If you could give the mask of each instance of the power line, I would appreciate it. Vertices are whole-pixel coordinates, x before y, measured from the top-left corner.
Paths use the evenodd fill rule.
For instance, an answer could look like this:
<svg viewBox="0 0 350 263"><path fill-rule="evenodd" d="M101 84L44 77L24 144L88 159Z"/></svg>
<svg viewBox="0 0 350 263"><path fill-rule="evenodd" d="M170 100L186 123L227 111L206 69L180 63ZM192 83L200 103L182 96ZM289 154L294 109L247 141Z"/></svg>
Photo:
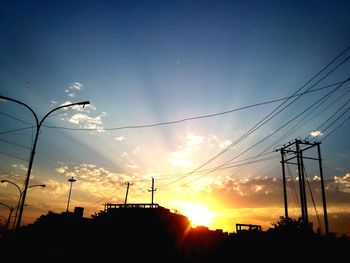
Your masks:
<svg viewBox="0 0 350 263"><path fill-rule="evenodd" d="M350 99L348 99L340 108L325 121L317 128L316 129L317 131L320 130L323 125L324 125L336 115L350 102ZM350 109L350 107L349 107L339 116L330 124L322 131L325 131L326 130L331 126L341 117Z"/></svg>
<svg viewBox="0 0 350 263"><path fill-rule="evenodd" d="M325 97L334 92L341 87L344 83L335 88L323 97L304 110L293 118L287 122L276 130L271 133L259 141L238 155L226 162L223 164L226 164L237 158L246 152L250 150L259 144L264 141L283 128L306 112L310 109Z"/></svg>
<svg viewBox="0 0 350 263"><path fill-rule="evenodd" d="M28 161L28 160L17 156L5 153L1 152L0 153L0 154L6 156L16 159L24 161Z"/></svg>
<svg viewBox="0 0 350 263"><path fill-rule="evenodd" d="M270 160L275 159L280 157L278 156L273 156L269 157L252 161L239 164L236 164L228 166L221 167L215 170L221 170L228 169L232 168L245 166L256 163ZM200 177L194 179L188 182L182 184L182 186L184 186L197 180L204 176L200 176ZM161 186L168 186L178 181L179 180L176 180L174 181ZM195 172L198 173L196 174L202 173L208 170L212 170L213 168L209 169ZM161 178L157 180L170 180L167 178ZM183 175L188 175L186 174L185 174ZM206 175L205 173L204 177Z"/></svg>
<svg viewBox="0 0 350 263"><path fill-rule="evenodd" d="M326 98L303 118L298 123L293 129L291 132L292 133L305 123L309 123L310 121L314 119L332 106L336 104L339 100L345 97L350 91L349 89L348 91L347 91L339 96L339 97L331 102L325 107L320 111L310 118L308 120L304 121L307 117L308 117L319 107L324 103L327 102L325 101L331 97L331 96L326 97ZM310 135L308 135L305 140L309 140L308 139Z"/></svg>
<svg viewBox="0 0 350 263"><path fill-rule="evenodd" d="M274 145L284 139L288 136L294 132L302 125L303 125L304 120L309 116L328 99L334 94L332 93L333 94L329 94L322 99L318 104L313 106L316 106L307 114L300 120L290 129L282 135L281 135L279 139L278 139L271 145L261 152L262 153L266 152L268 150L273 147L274 147ZM350 90L348 90L340 96L337 99L333 101L328 105L321 111L319 112L311 118L310 118L306 121L309 122L327 109L331 106L335 104L335 103L346 95L350 92ZM308 140L309 135L305 140Z"/></svg>
<svg viewBox="0 0 350 263"><path fill-rule="evenodd" d="M321 141L323 141L332 134L339 128L347 121L350 119L350 116L343 121L334 129L324 137ZM325 130L329 128L332 125L342 116L350 109L349 107L345 112L334 121L331 123L332 124L328 126Z"/></svg>
<svg viewBox="0 0 350 263"><path fill-rule="evenodd" d="M28 150L32 149L30 147L19 144L5 140L0 138L0 142L1 141L5 143L13 145L19 147L26 149L30 149Z"/></svg>
<svg viewBox="0 0 350 263"><path fill-rule="evenodd" d="M199 169L203 167L217 158L242 141L246 138L251 134L264 125L281 112L288 107L298 99L299 99L301 95L300 95L281 109L276 113L274 115L274 112L278 110L281 106L289 100L290 99L288 99L283 102L270 113L261 120L251 128L244 134L239 138L233 142L228 146L217 154L202 164L200 165L195 169L188 173L188 175L190 175ZM350 55L337 65L329 72L314 84L306 90L308 91L319 83L331 74L343 64L350 59ZM333 63L334 59L329 63L320 71L308 81L297 90L290 98L294 96L296 94L307 85L314 79L319 75L321 74L323 70ZM338 85L339 86L343 85L345 83L350 80L350 78L349 78L345 80L345 81ZM350 48L349 46L346 50Z"/></svg>
<svg viewBox="0 0 350 263"><path fill-rule="evenodd" d="M6 116L7 117L18 121L26 124L32 125L34 125L30 123L16 117L10 115L6 113L0 112L0 115Z"/></svg>
<svg viewBox="0 0 350 263"><path fill-rule="evenodd" d="M300 113L271 133L265 137L242 152L238 155L234 157L222 164L212 169L212 170L205 174L200 176L195 179L196 180L200 179L202 177L206 176L211 173L224 166L242 155L258 145L264 141L289 124L306 112L310 109L325 97L339 89L345 82L341 84L322 97L310 106L308 107ZM179 178L171 183L172 184L177 182L194 173L192 172L197 170L196 169L191 172Z"/></svg>
<svg viewBox="0 0 350 263"><path fill-rule="evenodd" d="M235 167L243 166L249 164L253 163L252 162L246 162L247 161L248 160L255 159L258 157L271 154L275 154L277 152L273 151L261 155L259 156L254 156L243 159L233 163L229 166L225 166L219 169L222 170L227 169ZM186 173L175 173L173 174L157 174L157 180L169 180L169 178L171 178L184 175L188 174ZM197 174L204 173L209 171L213 169L214 168L206 168L208 169L199 170L195 172ZM133 180L138 182L141 181L148 181L148 179L140 179L136 180ZM256 162L262 161L266 159L260 159ZM240 164L241 162L245 162L247 163L244 163ZM272 159L274 159L271 157L267 157Z"/></svg>
<svg viewBox="0 0 350 263"><path fill-rule="evenodd" d="M328 137L332 135L335 131L348 121L350 118L350 116L347 118L342 122L334 129L324 137L321 141L322 142Z"/></svg>
<svg viewBox="0 0 350 263"><path fill-rule="evenodd" d="M148 128L167 125L176 124L184 122L193 120L209 118L213 117L227 114L259 106L270 104L284 100L287 100L294 97L299 97L306 94L318 91L332 87L350 80L348 79L341 81L337 82L314 89L303 92L298 94L294 94L290 96L272 100L253 104L233 109L225 111L212 114L190 117L172 121L155 123L154 124L136 125L125 126L108 128L74 128L59 126L43 125L43 127L54 129L58 129L73 130L82 131L103 130L110 131L114 130L133 129Z"/></svg>
<svg viewBox="0 0 350 263"><path fill-rule="evenodd" d="M31 129L36 126L32 126L28 127L28 126L26 127L18 128L5 131L1 132L0 133L1 134L5 134L18 131L29 129Z"/></svg>
<svg viewBox="0 0 350 263"><path fill-rule="evenodd" d="M311 187L309 181L306 171L305 165L303 168L304 170L305 175L309 190L313 205L315 213L320 230L321 228L321 224L317 210L316 204L314 198Z"/></svg>
<svg viewBox="0 0 350 263"><path fill-rule="evenodd" d="M291 188L292 194L294 201L295 202L297 207L300 209L300 202L298 198L298 196L296 192L296 187L295 187L293 178L289 164L287 162L286 168L287 166L287 171L289 174L291 184Z"/></svg>

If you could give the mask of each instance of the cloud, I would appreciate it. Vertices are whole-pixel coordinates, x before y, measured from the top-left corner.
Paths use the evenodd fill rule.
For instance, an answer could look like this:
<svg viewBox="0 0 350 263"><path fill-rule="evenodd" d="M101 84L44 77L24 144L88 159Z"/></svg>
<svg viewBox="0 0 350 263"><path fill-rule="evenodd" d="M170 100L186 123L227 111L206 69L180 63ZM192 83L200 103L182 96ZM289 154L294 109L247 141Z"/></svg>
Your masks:
<svg viewBox="0 0 350 263"><path fill-rule="evenodd" d="M22 164L12 164L11 166L16 169L22 171L27 171L27 167Z"/></svg>
<svg viewBox="0 0 350 263"><path fill-rule="evenodd" d="M220 184L211 183L208 194L211 194L217 197L220 202L229 207L236 208L253 207L260 207L283 206L283 194L282 179L278 177L261 177L237 179L228 177ZM329 207L340 206L349 206L350 194L350 173L347 173L342 176L334 176L334 178L325 182L325 188L327 199L327 203ZM318 176L314 176L313 180L310 180L308 184L307 191L308 197L310 193L310 187L317 206L322 206L322 197L320 180ZM299 199L299 183L294 181L294 187L289 179L287 182L287 192L288 202L290 207L297 207L296 198ZM293 187L295 191L293 195ZM307 202L311 202L310 198ZM309 203L310 207L313 204Z"/></svg>
<svg viewBox="0 0 350 263"><path fill-rule="evenodd" d="M135 164L127 164L127 167L132 169L136 169L139 167Z"/></svg>
<svg viewBox="0 0 350 263"><path fill-rule="evenodd" d="M330 187L335 188L340 191L348 193L350 193L350 173L348 173L343 176L344 177L340 176L334 176L334 180L333 185L329 186Z"/></svg>
<svg viewBox="0 0 350 263"><path fill-rule="evenodd" d="M173 166L180 167L186 167L191 165L193 163L189 160L192 154L188 151L186 150L179 150L181 151L172 152L170 153L169 158L170 162Z"/></svg>
<svg viewBox="0 0 350 263"><path fill-rule="evenodd" d="M322 136L323 135L321 131L314 131L309 134L314 137Z"/></svg>
<svg viewBox="0 0 350 263"><path fill-rule="evenodd" d="M133 151L132 154L133 152L133 156L134 155L138 154L141 149L140 147L136 147Z"/></svg>
<svg viewBox="0 0 350 263"><path fill-rule="evenodd" d="M65 88L65 93L67 93L67 96L71 98L72 98L76 97L76 93L74 92L78 92L81 91L81 90L83 86L84 85L78 82L75 82L71 84L70 85L66 90Z"/></svg>
<svg viewBox="0 0 350 263"><path fill-rule="evenodd" d="M230 140L226 140L224 141L220 143L219 142L219 146L222 150L222 148L225 148L232 144L232 141Z"/></svg>
<svg viewBox="0 0 350 263"><path fill-rule="evenodd" d="M232 143L232 141L227 139L221 140L215 135L211 135L207 140L210 145L210 147L219 147L221 149L225 148L231 145Z"/></svg>
<svg viewBox="0 0 350 263"><path fill-rule="evenodd" d="M233 179L235 178L227 178L225 182L221 185L212 185L211 192L230 207L238 208L251 207L266 207L278 205L282 205L283 201L282 181L278 178L274 177L256 177L251 179L249 178Z"/></svg>
<svg viewBox="0 0 350 263"><path fill-rule="evenodd" d="M110 198L114 197L116 192L121 193L125 191L125 182L128 181L132 182L136 179L131 175L123 173L118 173L110 171L106 169L95 164L89 163L83 163L73 167L61 166L55 168L61 171L65 170L63 174L64 174L67 180L73 176L76 180L75 187L75 191L81 190L83 195L89 196L93 195L95 197L106 197ZM133 189L139 191L143 191L147 187L140 183L133 185ZM128 167L136 169L138 166L131 164Z"/></svg>
<svg viewBox="0 0 350 263"><path fill-rule="evenodd" d="M94 129L100 132L103 131L102 122L102 118L106 117L108 115L105 111L100 113L102 114L96 115L95 110L96 112L96 107L92 104L88 104L83 106L81 105L76 105L64 108L62 109L66 112L63 113L63 117L61 117L61 120L70 122L71 123L79 125L80 128L93 129ZM59 106L62 106L72 104L72 102L70 101L66 101ZM72 110L78 112L71 115L69 114L68 110Z"/></svg>
<svg viewBox="0 0 350 263"><path fill-rule="evenodd" d="M197 162L203 162L199 158L203 157L203 148L205 151L209 156L208 148L212 150L220 150L227 147L232 144L232 141L227 139L220 140L217 136L213 135L206 137L201 135L195 134L188 132L185 137L180 138L183 140L182 144L178 145L177 150L169 153L168 159L173 166L178 167L188 167L192 165Z"/></svg>
<svg viewBox="0 0 350 263"><path fill-rule="evenodd" d="M78 82L75 82L71 84L68 89L71 90L76 90L80 91L82 88L83 86L84 85Z"/></svg>
<svg viewBox="0 0 350 263"><path fill-rule="evenodd" d="M118 141L120 141L124 140L124 136L121 136L113 138Z"/></svg>
<svg viewBox="0 0 350 263"><path fill-rule="evenodd" d="M63 184L60 181L52 179L48 179L43 182L46 186L46 190L50 193L50 197L58 198L66 195L68 191L69 186L67 184Z"/></svg>
<svg viewBox="0 0 350 263"><path fill-rule="evenodd" d="M60 167L55 168L55 170L56 172L61 174L65 173L65 172L68 168L69 167L65 165Z"/></svg>
<svg viewBox="0 0 350 263"><path fill-rule="evenodd" d="M89 129L95 129L100 132L103 131L102 122L102 118L108 115L104 112L98 116L92 117L87 114L83 113L77 113L71 116L67 119L69 121L68 122L79 125L79 127Z"/></svg>
<svg viewBox="0 0 350 263"><path fill-rule="evenodd" d="M205 141L205 137L203 136L195 135L191 133L187 133L185 138L185 142L184 145L181 145L177 146L178 150L173 152L170 152L169 155L168 159L173 166L178 167L187 167L192 165L192 157L194 153L198 150L199 150L201 143L202 145Z"/></svg>
<svg viewBox="0 0 350 263"><path fill-rule="evenodd" d="M204 142L205 138L204 136L200 136L192 134L193 133L188 133L186 136L187 142L187 146L202 144Z"/></svg>

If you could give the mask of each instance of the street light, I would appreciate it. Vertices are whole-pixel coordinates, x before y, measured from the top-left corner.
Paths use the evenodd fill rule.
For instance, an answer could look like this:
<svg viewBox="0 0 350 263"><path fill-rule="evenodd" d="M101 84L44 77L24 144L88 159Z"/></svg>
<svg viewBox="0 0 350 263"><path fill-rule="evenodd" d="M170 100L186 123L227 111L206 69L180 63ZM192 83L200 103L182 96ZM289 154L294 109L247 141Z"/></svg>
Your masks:
<svg viewBox="0 0 350 263"><path fill-rule="evenodd" d="M69 205L71 193L72 185L74 181L75 183L76 179L73 178L73 176L68 180L70 183L70 187L68 199L66 211L68 214L69 210Z"/></svg>
<svg viewBox="0 0 350 263"><path fill-rule="evenodd" d="M30 110L30 111L34 116L36 123L36 133L34 143L31 151L28 168L23 192L19 209L19 212L17 220L15 229L19 228L21 223L22 215L24 207L26 195L30 178L36 147L41 126L44 121L50 114L59 109L73 106L78 105L82 105L84 106L91 103L88 101L86 101L68 104L66 105L62 105L53 109L46 114L39 122L39 120L34 110L24 103L15 99L14 99L0 95L0 99L2 99L14 102L19 104L25 107Z"/></svg>
<svg viewBox="0 0 350 263"><path fill-rule="evenodd" d="M14 209L14 208L7 205L8 204L2 203L0 201L0 205L6 206L10 211L6 224L6 229L9 230L9 225L12 213Z"/></svg>
<svg viewBox="0 0 350 263"><path fill-rule="evenodd" d="M23 193L23 192L17 184L8 180L4 179L0 181L2 182L0 183L9 183L14 185L19 190L20 196L19 194L19 199L18 204L16 208L15 216L13 224L13 227L14 229L16 224L18 212L21 200ZM38 187L38 186L42 187L46 187L46 185L44 184L34 184L36 185L32 185L28 186L28 189L34 187Z"/></svg>

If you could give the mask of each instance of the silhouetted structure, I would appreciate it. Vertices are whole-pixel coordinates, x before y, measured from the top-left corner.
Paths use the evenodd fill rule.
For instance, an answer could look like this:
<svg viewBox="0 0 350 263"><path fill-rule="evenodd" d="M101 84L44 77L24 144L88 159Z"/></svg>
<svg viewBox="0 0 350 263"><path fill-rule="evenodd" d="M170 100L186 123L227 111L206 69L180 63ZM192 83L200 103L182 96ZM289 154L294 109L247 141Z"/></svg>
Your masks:
<svg viewBox="0 0 350 263"><path fill-rule="evenodd" d="M260 225L246 224L237 223L236 226L236 233L240 232L241 231L261 231L262 229Z"/></svg>
<svg viewBox="0 0 350 263"><path fill-rule="evenodd" d="M306 228L302 221L283 217L267 231L260 231L259 225L238 224L240 229L247 227L253 231L240 231L231 234L224 232L220 229L211 230L204 226L191 227L188 218L178 213L174 213L158 204L118 204L106 203L104 209L89 218L83 218L84 208L78 207L72 212L55 213L51 212L38 218L33 224L20 228L14 239L0 239L0 244L3 260L8 256L14 257L18 260L22 260L40 262L76 260L80 262L87 260L99 262L116 261L141 262L145 261L193 263L226 262L235 256L246 261L259 260L280 261L279 254L285 255L290 249L296 246L303 248L303 259L323 260L325 256L331 256L333 260L343 259L341 254L333 254L329 248L336 246L338 251L345 251L350 245L350 240L346 238L337 238L331 235L325 236L314 234L311 228ZM300 253L293 253L287 257L293 261L300 258ZM323 251L322 255L315 253L319 251Z"/></svg>
<svg viewBox="0 0 350 263"><path fill-rule="evenodd" d="M297 165L298 176L300 196L301 218L305 224L309 224L308 214L305 182L306 172L304 164L304 159L313 160L317 160L319 164L320 180L324 215L325 235L329 234L328 218L327 213L326 200L324 186L323 172L321 155L320 146L320 142L314 142L302 141L297 139L293 142L290 142L279 150L281 153L282 173L283 179L284 204L285 208L285 217L288 218L288 207L287 194L286 183L285 168L285 164L290 164ZM304 152L317 146L317 157L308 157L304 156Z"/></svg>

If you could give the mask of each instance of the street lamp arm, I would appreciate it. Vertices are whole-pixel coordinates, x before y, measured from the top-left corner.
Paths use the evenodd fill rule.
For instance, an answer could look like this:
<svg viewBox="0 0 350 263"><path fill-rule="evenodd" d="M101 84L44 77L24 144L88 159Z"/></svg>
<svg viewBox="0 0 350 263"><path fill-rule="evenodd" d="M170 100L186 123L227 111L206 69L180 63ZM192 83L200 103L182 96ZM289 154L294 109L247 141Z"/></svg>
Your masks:
<svg viewBox="0 0 350 263"><path fill-rule="evenodd" d="M36 123L38 126L39 122L39 121L36 114L33 110L32 108L31 108L26 104L18 100L4 96L0 95L0 99L8 100L22 105L24 106L31 111L35 118Z"/></svg>
<svg viewBox="0 0 350 263"><path fill-rule="evenodd" d="M32 185L28 186L28 188L40 186L42 187L46 187L46 185L44 184L34 184L36 185Z"/></svg>
<svg viewBox="0 0 350 263"><path fill-rule="evenodd" d="M0 205L6 206L10 211L14 209L8 205L4 203L0 202Z"/></svg>
<svg viewBox="0 0 350 263"><path fill-rule="evenodd" d="M55 111L59 110L59 109L73 106L77 105L81 105L85 106L86 104L90 104L90 102L88 101L82 101L84 102L80 102L68 104L62 105L53 109L46 114L42 119L39 124L40 127L41 125L48 116Z"/></svg>
<svg viewBox="0 0 350 263"><path fill-rule="evenodd" d="M36 132L34 141L31 152L28 166L26 180L25 178L24 188L22 192L22 197L20 200L19 213L15 229L17 229L20 227L25 200L29 182L32 167L37 143L40 129L42 124L47 117L53 112L58 110L62 108L78 105L83 105L90 104L90 102L86 101L68 104L66 105L62 105L53 109L50 111L39 121L36 114L29 106L22 102L5 96L0 95L0 99L9 100L24 106L32 112L35 118L36 122Z"/></svg>
<svg viewBox="0 0 350 263"><path fill-rule="evenodd" d="M19 186L15 183L5 179L4 179L0 181L2 182L0 183L5 183L6 182L12 184L16 187L17 187L17 188L21 194L22 191Z"/></svg>

